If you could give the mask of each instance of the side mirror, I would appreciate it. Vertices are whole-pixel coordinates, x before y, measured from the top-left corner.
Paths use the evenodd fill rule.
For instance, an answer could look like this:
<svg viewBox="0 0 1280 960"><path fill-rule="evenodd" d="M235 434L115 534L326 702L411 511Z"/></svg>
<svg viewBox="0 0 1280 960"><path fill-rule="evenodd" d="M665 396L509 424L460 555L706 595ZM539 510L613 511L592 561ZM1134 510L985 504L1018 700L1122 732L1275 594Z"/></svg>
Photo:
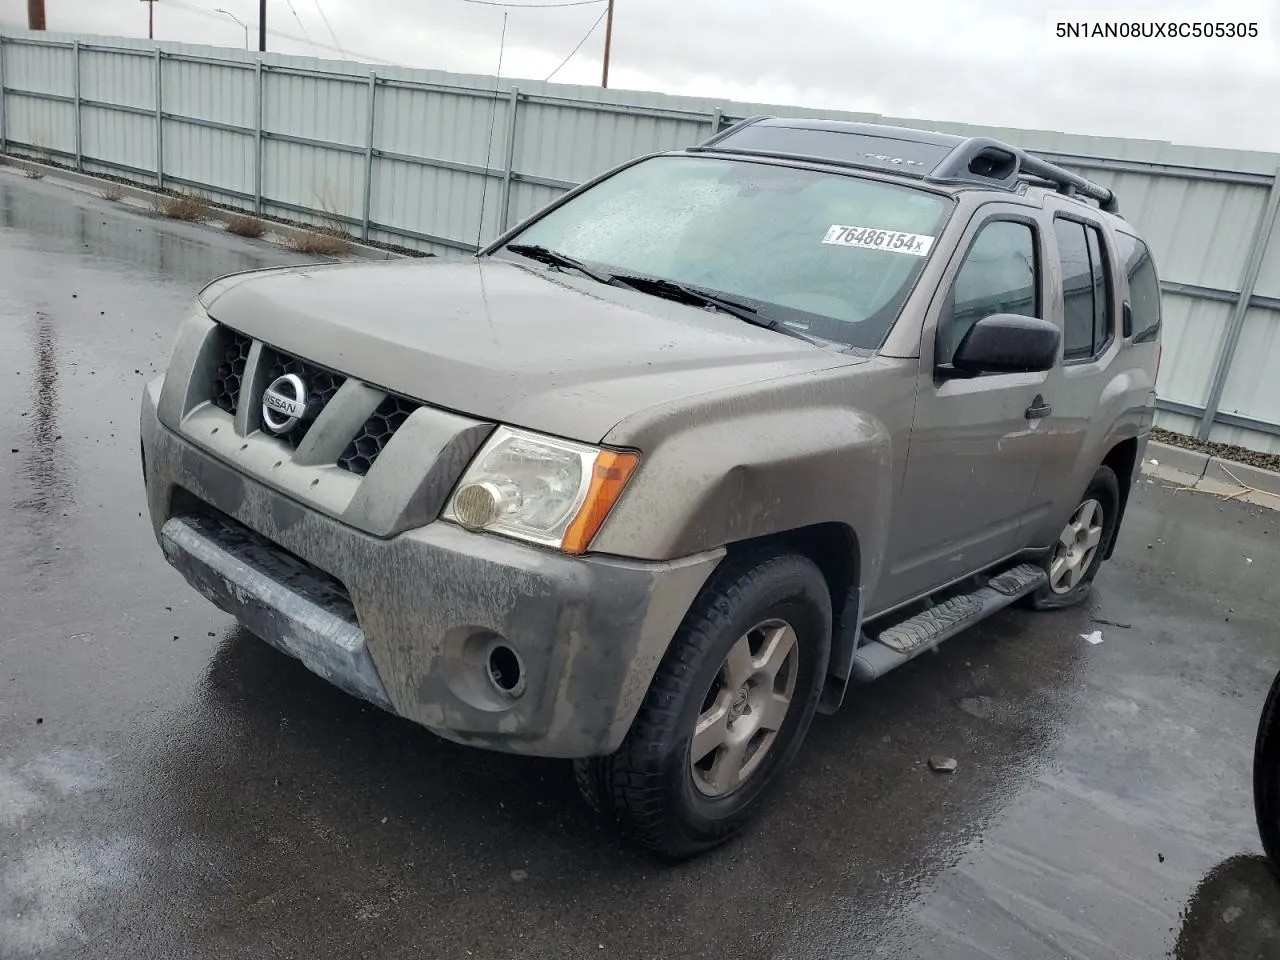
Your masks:
<svg viewBox="0 0 1280 960"><path fill-rule="evenodd" d="M1059 329L1051 322L1043 319L1013 314L994 314L977 321L964 336L954 354L952 365L957 372L969 374L992 373L1040 372L1051 369L1056 361L1061 335Z"/></svg>

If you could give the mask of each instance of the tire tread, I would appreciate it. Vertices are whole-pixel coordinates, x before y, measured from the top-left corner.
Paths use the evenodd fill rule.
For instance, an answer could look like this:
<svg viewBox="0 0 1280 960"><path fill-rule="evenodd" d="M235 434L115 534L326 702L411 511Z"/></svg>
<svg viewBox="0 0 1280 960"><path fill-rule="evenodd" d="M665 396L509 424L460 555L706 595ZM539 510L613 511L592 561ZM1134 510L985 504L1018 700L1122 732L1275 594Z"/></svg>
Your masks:
<svg viewBox="0 0 1280 960"><path fill-rule="evenodd" d="M752 553L730 558L715 574L696 601L666 652L628 734L618 751L608 756L575 760L576 781L590 807L620 824L626 832L655 853L680 860L715 845L738 830L746 815L733 816L717 826L716 835L708 840L691 839L682 829L667 800L663 769L668 759L663 746L679 725L682 706L700 666L736 613L763 581L778 575L780 568L802 566L817 570L810 560L797 555ZM805 708L810 720L822 687L817 683ZM798 738L804 734L807 721L798 732Z"/></svg>
<svg viewBox="0 0 1280 960"><path fill-rule="evenodd" d="M1058 595L1053 592L1048 583L1027 596L1022 604L1038 611L1052 611L1075 607L1085 602L1091 595L1093 581L1106 557L1111 544L1118 534L1119 506L1120 496L1118 479L1111 467L1101 464L1095 473L1081 498L1081 504L1090 492L1102 485L1113 498L1113 503L1107 506L1107 513L1104 518L1107 527L1104 538L1099 544L1087 575L1070 593ZM1045 560L1045 567L1047 572L1049 560Z"/></svg>

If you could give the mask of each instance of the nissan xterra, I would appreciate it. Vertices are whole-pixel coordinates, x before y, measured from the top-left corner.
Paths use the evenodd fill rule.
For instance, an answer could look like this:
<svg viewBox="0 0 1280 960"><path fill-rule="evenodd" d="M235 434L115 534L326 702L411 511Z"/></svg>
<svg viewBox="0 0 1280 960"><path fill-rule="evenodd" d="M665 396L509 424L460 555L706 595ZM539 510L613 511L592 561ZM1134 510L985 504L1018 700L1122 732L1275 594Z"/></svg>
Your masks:
<svg viewBox="0 0 1280 960"><path fill-rule="evenodd" d="M166 558L210 601L335 685L461 744L575 761L581 789L596 808L661 854L686 857L726 840L754 816L797 752L815 713L836 711L855 682L871 681L1015 601L1045 610L1080 602L1113 547L1153 419L1161 321L1159 280L1148 249L1107 188L998 141L853 123L753 118L689 149L636 159L570 192L472 257L293 267L228 276L206 286L179 331L166 373L147 386L141 412L142 461L151 517Z"/></svg>

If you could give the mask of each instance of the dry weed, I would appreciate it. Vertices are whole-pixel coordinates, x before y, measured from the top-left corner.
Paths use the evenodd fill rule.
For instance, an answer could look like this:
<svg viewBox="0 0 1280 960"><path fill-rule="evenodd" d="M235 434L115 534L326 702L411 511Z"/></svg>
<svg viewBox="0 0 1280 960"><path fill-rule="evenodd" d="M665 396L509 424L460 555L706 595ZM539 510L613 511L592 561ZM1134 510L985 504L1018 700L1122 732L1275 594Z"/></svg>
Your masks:
<svg viewBox="0 0 1280 960"><path fill-rule="evenodd" d="M266 227L262 220L249 215L237 214L230 217L226 224L226 230L241 237L252 238L260 238L266 233Z"/></svg>
<svg viewBox="0 0 1280 960"><path fill-rule="evenodd" d="M335 257L348 253L351 248L351 240L345 235L335 231L321 230L308 230L297 235L288 242L288 247L295 252L303 254Z"/></svg>
<svg viewBox="0 0 1280 960"><path fill-rule="evenodd" d="M210 208L207 200L197 195L179 194L171 196L161 196L156 199L154 206L157 212L169 218L187 222L195 222L205 219L209 214Z"/></svg>

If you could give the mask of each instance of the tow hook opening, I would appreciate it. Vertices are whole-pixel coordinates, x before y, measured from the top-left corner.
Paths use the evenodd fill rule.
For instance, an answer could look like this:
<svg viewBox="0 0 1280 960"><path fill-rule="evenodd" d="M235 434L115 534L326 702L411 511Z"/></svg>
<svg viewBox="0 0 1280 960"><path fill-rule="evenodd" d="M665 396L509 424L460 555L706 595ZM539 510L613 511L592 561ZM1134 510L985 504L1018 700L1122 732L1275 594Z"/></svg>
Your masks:
<svg viewBox="0 0 1280 960"><path fill-rule="evenodd" d="M488 655L487 666L490 681L494 687L502 696L515 699L524 692L524 671L521 659L516 651L506 643L495 641L490 647Z"/></svg>

